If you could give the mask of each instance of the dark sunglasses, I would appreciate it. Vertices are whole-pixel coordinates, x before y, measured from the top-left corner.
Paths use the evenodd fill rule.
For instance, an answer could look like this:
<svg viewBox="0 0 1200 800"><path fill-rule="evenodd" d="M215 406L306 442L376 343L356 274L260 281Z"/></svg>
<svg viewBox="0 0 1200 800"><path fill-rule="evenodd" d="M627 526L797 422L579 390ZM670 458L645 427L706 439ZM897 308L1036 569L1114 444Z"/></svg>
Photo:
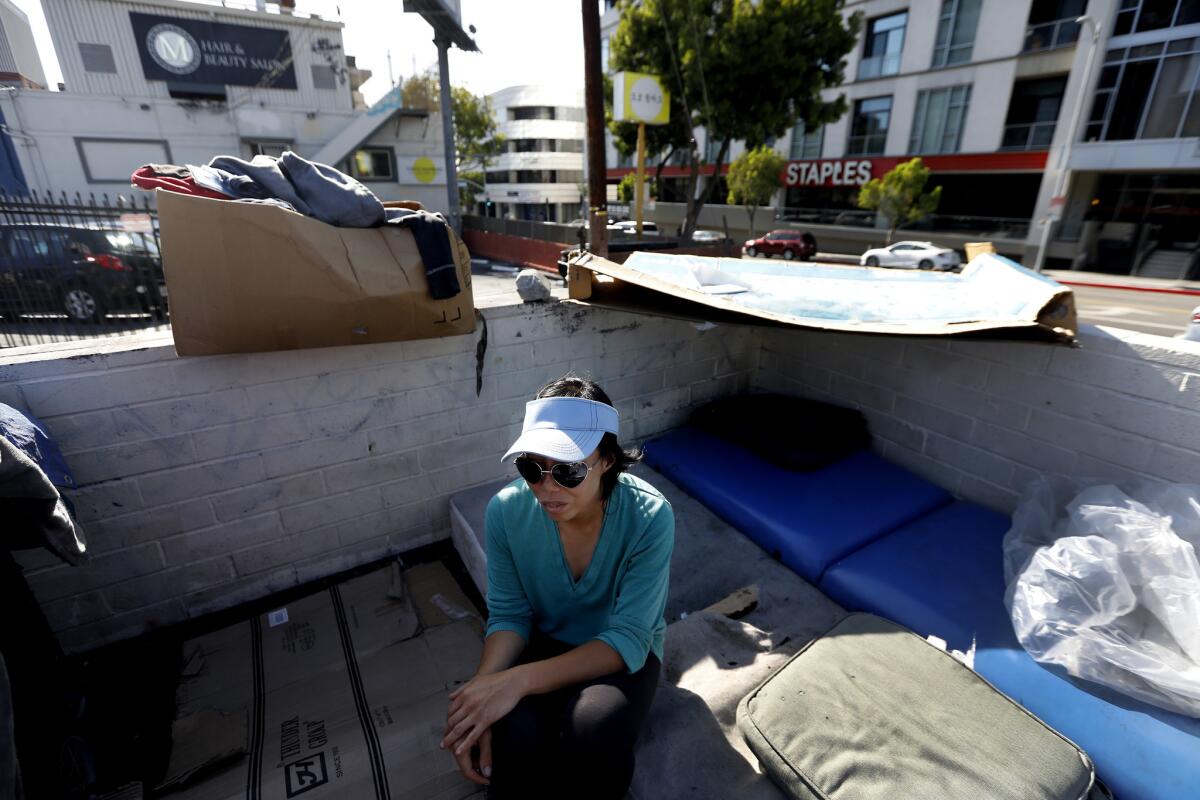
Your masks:
<svg viewBox="0 0 1200 800"><path fill-rule="evenodd" d="M568 489L576 488L585 480L590 470L589 465L585 462L565 462L556 464L548 470L526 456L521 456L515 459L514 463L520 475L532 486L536 485L541 482L544 476L548 474L561 486Z"/></svg>

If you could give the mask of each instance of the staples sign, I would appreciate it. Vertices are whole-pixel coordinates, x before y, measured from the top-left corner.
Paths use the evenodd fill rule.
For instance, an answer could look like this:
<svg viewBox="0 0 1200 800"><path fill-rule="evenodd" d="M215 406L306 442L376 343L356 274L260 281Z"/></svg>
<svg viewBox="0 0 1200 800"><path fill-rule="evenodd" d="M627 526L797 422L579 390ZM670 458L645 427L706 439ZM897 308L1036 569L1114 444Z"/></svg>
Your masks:
<svg viewBox="0 0 1200 800"><path fill-rule="evenodd" d="M846 159L840 160L806 161L793 161L787 165L784 177L784 185L788 187L823 187L860 186L872 179L872 161L868 159Z"/></svg>

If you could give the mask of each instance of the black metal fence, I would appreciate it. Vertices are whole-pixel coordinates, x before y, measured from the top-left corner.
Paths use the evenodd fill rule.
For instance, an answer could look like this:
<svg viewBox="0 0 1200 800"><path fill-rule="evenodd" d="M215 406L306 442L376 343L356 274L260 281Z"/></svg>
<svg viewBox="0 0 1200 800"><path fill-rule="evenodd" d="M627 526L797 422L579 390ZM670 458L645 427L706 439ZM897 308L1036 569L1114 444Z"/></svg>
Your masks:
<svg viewBox="0 0 1200 800"><path fill-rule="evenodd" d="M38 345L87 338L129 335L151 329L167 329L169 323L168 300L160 255L158 216L149 196L99 196L33 193L27 196L0 195L0 347Z"/></svg>

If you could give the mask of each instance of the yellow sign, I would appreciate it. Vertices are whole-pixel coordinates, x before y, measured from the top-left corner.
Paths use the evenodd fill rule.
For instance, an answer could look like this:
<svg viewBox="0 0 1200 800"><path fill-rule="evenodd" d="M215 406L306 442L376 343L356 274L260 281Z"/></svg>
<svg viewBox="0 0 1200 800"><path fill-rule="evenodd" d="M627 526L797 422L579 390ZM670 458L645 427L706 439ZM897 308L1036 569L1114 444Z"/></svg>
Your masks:
<svg viewBox="0 0 1200 800"><path fill-rule="evenodd" d="M422 156L414 160L412 167L412 172L415 178L422 183L432 183L436 176L437 169L435 163L428 157Z"/></svg>
<svg viewBox="0 0 1200 800"><path fill-rule="evenodd" d="M636 122L653 125L668 124L670 107L669 94L658 77L653 75L630 72L620 72L613 75L614 89L614 120Z"/></svg>

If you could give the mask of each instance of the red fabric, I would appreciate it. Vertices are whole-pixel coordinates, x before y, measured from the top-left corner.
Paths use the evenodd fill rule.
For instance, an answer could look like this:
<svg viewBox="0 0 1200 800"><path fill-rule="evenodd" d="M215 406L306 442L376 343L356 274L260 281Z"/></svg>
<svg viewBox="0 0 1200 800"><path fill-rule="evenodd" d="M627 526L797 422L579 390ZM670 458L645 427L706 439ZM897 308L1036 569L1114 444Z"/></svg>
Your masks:
<svg viewBox="0 0 1200 800"><path fill-rule="evenodd" d="M230 199L228 196L197 185L192 177L180 178L156 174L151 166L142 166L131 175L131 184L136 187L149 190L160 188L178 193L215 199Z"/></svg>

